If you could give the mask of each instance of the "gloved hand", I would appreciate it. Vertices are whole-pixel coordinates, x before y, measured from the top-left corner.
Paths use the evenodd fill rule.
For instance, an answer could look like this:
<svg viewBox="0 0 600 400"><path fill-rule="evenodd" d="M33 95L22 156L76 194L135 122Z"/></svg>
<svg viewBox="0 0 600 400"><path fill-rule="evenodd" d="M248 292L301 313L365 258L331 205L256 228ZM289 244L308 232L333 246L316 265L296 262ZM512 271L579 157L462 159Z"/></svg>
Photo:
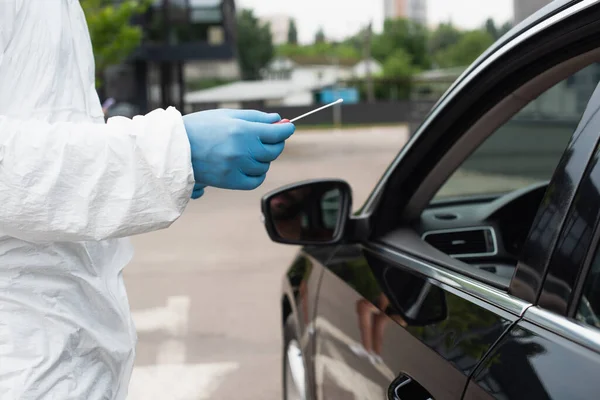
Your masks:
<svg viewBox="0 0 600 400"><path fill-rule="evenodd" d="M196 183L192 197L196 198L202 196L205 186L210 186L227 189L248 190L255 189L263 183L270 165L283 151L285 141L295 132L295 127L292 123L276 124L282 118L277 114L269 114L252 110L237 110L219 109L199 112L185 115L183 119L190 143L194 175Z"/></svg>

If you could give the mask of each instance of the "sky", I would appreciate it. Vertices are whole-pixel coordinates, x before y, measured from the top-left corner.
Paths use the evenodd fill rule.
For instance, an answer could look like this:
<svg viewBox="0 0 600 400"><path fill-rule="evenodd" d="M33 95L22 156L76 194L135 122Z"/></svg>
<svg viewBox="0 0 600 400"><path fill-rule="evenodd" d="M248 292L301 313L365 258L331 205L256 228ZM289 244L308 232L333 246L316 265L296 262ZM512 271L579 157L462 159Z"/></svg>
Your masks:
<svg viewBox="0 0 600 400"><path fill-rule="evenodd" d="M318 29L322 26L327 37L334 40L339 40L359 31L361 26L365 26L370 19L374 22L374 31L380 31L383 23L383 0L302 0L298 1L284 0L236 0L237 8L250 8L254 10L256 15L260 17L267 17L276 15L289 16L296 19L299 33L299 40L304 43L312 42ZM496 0L492 1L472 0L428 0L428 15L429 23L435 24L451 20L455 25L466 29L480 27L490 16L500 24L511 20L513 11L512 0Z"/></svg>

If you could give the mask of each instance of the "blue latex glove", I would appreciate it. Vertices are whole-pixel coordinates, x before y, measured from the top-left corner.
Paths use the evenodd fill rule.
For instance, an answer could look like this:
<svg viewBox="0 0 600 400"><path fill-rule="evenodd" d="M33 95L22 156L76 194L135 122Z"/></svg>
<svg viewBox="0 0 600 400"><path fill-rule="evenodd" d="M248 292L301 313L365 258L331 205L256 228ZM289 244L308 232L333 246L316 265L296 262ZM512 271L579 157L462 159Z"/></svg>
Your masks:
<svg viewBox="0 0 600 400"><path fill-rule="evenodd" d="M295 132L295 127L292 123L276 124L282 118L277 114L269 114L252 110L237 110L219 109L188 114L183 117L191 148L193 170L196 183L192 197L196 198L202 195L206 186L210 186L227 189L248 190L255 189L263 183L270 165L283 151L285 141Z"/></svg>
<svg viewBox="0 0 600 400"><path fill-rule="evenodd" d="M197 199L201 197L204 193L204 190L205 186L197 183L194 186L193 191L191 197L193 199Z"/></svg>

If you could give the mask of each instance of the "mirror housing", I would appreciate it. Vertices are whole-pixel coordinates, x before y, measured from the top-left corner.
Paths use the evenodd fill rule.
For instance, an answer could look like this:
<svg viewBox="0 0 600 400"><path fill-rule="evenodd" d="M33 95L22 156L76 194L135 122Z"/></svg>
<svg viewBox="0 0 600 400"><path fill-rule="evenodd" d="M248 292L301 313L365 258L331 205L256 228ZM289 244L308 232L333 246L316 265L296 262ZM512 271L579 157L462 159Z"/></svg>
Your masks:
<svg viewBox="0 0 600 400"><path fill-rule="evenodd" d="M282 187L265 195L262 199L261 204L264 223L269 236L274 242L297 245L330 245L339 243L344 239L352 210L352 192L348 183L338 179L321 179L304 181Z"/></svg>

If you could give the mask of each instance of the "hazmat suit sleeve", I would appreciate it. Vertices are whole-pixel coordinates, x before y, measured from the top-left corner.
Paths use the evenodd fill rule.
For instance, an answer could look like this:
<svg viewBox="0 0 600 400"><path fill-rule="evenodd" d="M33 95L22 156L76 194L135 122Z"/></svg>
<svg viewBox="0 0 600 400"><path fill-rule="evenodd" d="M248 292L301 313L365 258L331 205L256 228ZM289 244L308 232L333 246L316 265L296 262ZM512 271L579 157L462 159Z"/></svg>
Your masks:
<svg viewBox="0 0 600 400"><path fill-rule="evenodd" d="M190 198L194 182L189 143L180 113L174 108L156 110L146 115L132 118L112 117L106 124L62 122L53 124L32 120L18 120L0 115L0 231L11 236L32 241L87 241L134 235L167 227L180 216Z"/></svg>
<svg viewBox="0 0 600 400"><path fill-rule="evenodd" d="M156 110L146 115L130 119L119 117L109 119L107 124L90 122L46 122L34 119L18 119L0 111L0 233L29 241L92 241L133 235L167 227L180 216L191 196L194 181L191 160L190 146L181 114L174 108ZM73 12L77 18L83 19L82 9L71 10L68 3L59 2L0 0L0 66L7 53L8 46L18 39L23 43L33 40L38 47L59 46L55 38L45 44L46 37L35 36L33 25L44 22L41 15L61 19ZM25 48L21 52L21 69L39 61L34 52L30 56ZM31 87L30 82L24 81L12 87ZM84 21L76 30L86 28ZM24 25L25 17L29 18L26 30ZM32 79L44 79L43 74ZM90 40L84 34L82 40ZM1 92L0 96L11 96Z"/></svg>

